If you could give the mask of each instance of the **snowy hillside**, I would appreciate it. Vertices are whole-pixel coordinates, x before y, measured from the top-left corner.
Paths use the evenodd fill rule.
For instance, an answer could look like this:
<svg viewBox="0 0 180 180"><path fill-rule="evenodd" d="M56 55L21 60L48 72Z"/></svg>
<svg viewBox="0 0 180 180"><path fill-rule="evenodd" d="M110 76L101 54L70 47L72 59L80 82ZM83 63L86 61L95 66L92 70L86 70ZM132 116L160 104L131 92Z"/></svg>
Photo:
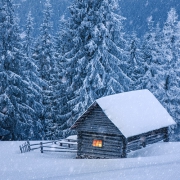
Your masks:
<svg viewBox="0 0 180 180"><path fill-rule="evenodd" d="M57 180L99 180L113 180L117 179L126 180L179 180L180 174L180 143L158 143L147 147L147 148L131 153L127 159L109 159L105 160L95 159L94 160L90 159L89 160L85 159L75 159L76 154L58 153L47 153L41 154L39 150L23 154L20 154L18 147L24 142L10 142L0 142L0 162L1 167L0 172L0 179L7 180L21 179L22 180L38 179Z"/></svg>

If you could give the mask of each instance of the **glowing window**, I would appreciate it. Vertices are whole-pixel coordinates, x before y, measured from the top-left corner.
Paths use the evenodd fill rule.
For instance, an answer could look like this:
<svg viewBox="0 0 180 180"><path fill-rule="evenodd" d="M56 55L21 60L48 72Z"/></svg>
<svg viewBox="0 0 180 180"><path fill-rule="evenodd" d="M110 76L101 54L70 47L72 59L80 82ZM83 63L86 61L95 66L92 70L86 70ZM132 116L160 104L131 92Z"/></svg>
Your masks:
<svg viewBox="0 0 180 180"><path fill-rule="evenodd" d="M93 146L96 147L102 147L102 140L93 140Z"/></svg>

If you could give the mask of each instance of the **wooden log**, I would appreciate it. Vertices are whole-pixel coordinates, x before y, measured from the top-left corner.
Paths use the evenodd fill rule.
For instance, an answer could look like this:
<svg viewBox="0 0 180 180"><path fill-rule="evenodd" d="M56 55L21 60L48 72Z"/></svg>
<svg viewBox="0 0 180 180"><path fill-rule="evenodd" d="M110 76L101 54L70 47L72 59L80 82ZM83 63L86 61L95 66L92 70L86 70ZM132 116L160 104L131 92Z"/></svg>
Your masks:
<svg viewBox="0 0 180 180"><path fill-rule="evenodd" d="M83 148L80 150L81 154L86 153L84 154L92 153L107 154L111 154L109 155L113 154L117 154L115 155L120 156L122 155L122 149L121 148L117 149L112 149L114 150L108 149L109 150L105 149L93 149L87 148Z"/></svg>
<svg viewBox="0 0 180 180"><path fill-rule="evenodd" d="M82 140L82 132L78 132L77 137L78 142L77 145L77 156L80 156L81 154Z"/></svg>
<svg viewBox="0 0 180 180"><path fill-rule="evenodd" d="M36 147L38 148L31 148L31 150L41 149L39 148L41 147Z"/></svg>
<svg viewBox="0 0 180 180"><path fill-rule="evenodd" d="M19 147L22 154L22 149L20 145Z"/></svg>
<svg viewBox="0 0 180 180"><path fill-rule="evenodd" d="M25 152L28 152L28 146L26 142L25 143Z"/></svg>
<svg viewBox="0 0 180 180"><path fill-rule="evenodd" d="M71 142L62 141L58 142L61 143L63 145L64 144L69 145L67 144L73 145L77 145L77 142Z"/></svg>
<svg viewBox="0 0 180 180"><path fill-rule="evenodd" d="M151 139L147 141L147 144L152 144L163 140L163 138L158 138L156 139Z"/></svg>
<svg viewBox="0 0 180 180"><path fill-rule="evenodd" d="M89 134L89 136L87 133L86 135L82 135L82 139L85 140L94 139L92 140L97 139L101 139L105 141L118 141L116 142L122 141L123 138L119 137L115 137L107 136L103 135L105 136L101 135L93 135Z"/></svg>
<svg viewBox="0 0 180 180"><path fill-rule="evenodd" d="M41 141L40 143L40 150L42 154L43 152L43 145Z"/></svg>
<svg viewBox="0 0 180 180"><path fill-rule="evenodd" d="M44 152L69 152L72 153L70 152L74 153L78 151L76 150L68 150L64 151L56 150L44 150Z"/></svg>
<svg viewBox="0 0 180 180"><path fill-rule="evenodd" d="M37 144L30 144L30 146L37 146L38 145L39 147L39 143Z"/></svg>
<svg viewBox="0 0 180 180"><path fill-rule="evenodd" d="M127 139L125 138L123 138L123 144L121 156L122 158L126 158L127 156Z"/></svg>
<svg viewBox="0 0 180 180"><path fill-rule="evenodd" d="M27 143L28 145L28 151L31 151L30 143L28 139Z"/></svg>
<svg viewBox="0 0 180 180"><path fill-rule="evenodd" d="M70 148L70 144L68 144L68 148ZM69 142L70 142L69 138L68 141Z"/></svg>
<svg viewBox="0 0 180 180"><path fill-rule="evenodd" d="M24 154L24 143L22 147L22 151Z"/></svg>
<svg viewBox="0 0 180 180"><path fill-rule="evenodd" d="M29 146L27 142L26 145L26 149L27 151L25 152L29 152Z"/></svg>
<svg viewBox="0 0 180 180"><path fill-rule="evenodd" d="M98 157L101 158L121 158L121 155L120 154L116 155L118 154L109 153L111 154L105 153L91 152L85 152L87 153L83 153L78 156L81 156L83 159L83 155L85 157L89 157L87 156L96 158Z"/></svg>
<svg viewBox="0 0 180 180"><path fill-rule="evenodd" d="M164 138L164 142L169 142L169 138L168 129L166 129L165 132Z"/></svg>

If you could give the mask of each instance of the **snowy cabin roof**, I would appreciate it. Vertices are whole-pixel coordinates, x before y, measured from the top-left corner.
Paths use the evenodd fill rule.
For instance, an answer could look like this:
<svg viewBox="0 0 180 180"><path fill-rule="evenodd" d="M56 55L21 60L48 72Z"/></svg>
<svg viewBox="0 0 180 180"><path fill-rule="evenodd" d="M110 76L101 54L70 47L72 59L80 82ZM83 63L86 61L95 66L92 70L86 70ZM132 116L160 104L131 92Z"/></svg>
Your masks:
<svg viewBox="0 0 180 180"><path fill-rule="evenodd" d="M104 97L101 98L96 100L88 109L75 123L71 128L78 126L78 125L84 118L91 109L93 105L97 103L101 108L106 115L112 122L121 132L126 138L144 133L172 125L176 124L175 122L165 109L154 96L149 90L137 90L139 91L134 91L117 94Z"/></svg>

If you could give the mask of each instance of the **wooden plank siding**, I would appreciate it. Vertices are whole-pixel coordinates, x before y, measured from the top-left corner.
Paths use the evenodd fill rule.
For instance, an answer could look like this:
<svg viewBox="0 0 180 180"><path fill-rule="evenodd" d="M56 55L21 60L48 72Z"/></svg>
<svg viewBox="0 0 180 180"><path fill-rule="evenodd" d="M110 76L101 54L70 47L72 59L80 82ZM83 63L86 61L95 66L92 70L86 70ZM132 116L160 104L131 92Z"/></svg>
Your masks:
<svg viewBox="0 0 180 180"><path fill-rule="evenodd" d="M163 140L164 141L168 141L168 127L164 128L163 128L156 130L145 133L135 136L127 138L127 148L126 150L127 152L139 149L143 147L144 146L158 142ZM144 138L144 145L142 142L141 138Z"/></svg>
<svg viewBox="0 0 180 180"><path fill-rule="evenodd" d="M123 150L123 137L121 136L117 136L105 134L93 133L89 133L82 131L83 132L78 132L78 137L77 141L78 145L78 149L77 153L78 157L84 157L109 158L120 158L122 154ZM95 139L101 140L103 141L103 145L102 148L98 147L95 147L91 144L93 144L93 140L97 140Z"/></svg>
<svg viewBox="0 0 180 180"><path fill-rule="evenodd" d="M98 104L96 104L92 110L87 114L86 115L82 121L86 121L84 122L86 123L82 122L75 128L75 130L80 131L88 132L101 133L107 134L122 135L122 134L118 128L112 123L102 110Z"/></svg>
<svg viewBox="0 0 180 180"><path fill-rule="evenodd" d="M125 157L128 152L137 150L143 148L143 145L141 141L141 137L145 137L146 138L145 143L145 145L152 144L156 142L163 141L161 140L165 141L169 140L167 138L168 128L161 128L161 129L149 132L139 135L127 138L126 138L122 135L113 135L96 133L90 132L80 131L79 130L77 138L78 137L77 141L78 145L78 149L77 153L78 157L87 158L91 157L92 158L120 158ZM97 147L93 147L92 144L94 139L102 140L103 142L103 147L101 148Z"/></svg>

